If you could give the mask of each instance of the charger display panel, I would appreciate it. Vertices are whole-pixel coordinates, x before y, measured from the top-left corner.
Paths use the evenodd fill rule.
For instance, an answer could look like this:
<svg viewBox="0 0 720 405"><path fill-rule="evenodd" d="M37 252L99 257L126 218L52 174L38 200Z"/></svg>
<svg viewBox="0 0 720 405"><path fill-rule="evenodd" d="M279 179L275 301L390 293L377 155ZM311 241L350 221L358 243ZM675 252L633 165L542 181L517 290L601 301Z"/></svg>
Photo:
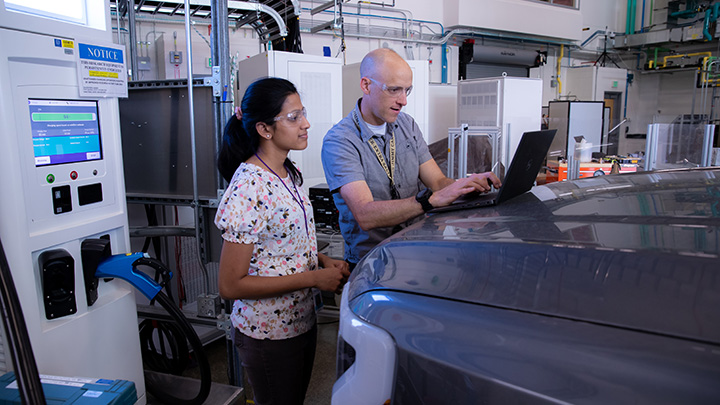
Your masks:
<svg viewBox="0 0 720 405"><path fill-rule="evenodd" d="M82 162L103 159L99 118L97 101L89 100L28 99L35 163L36 167L61 164Z"/></svg>

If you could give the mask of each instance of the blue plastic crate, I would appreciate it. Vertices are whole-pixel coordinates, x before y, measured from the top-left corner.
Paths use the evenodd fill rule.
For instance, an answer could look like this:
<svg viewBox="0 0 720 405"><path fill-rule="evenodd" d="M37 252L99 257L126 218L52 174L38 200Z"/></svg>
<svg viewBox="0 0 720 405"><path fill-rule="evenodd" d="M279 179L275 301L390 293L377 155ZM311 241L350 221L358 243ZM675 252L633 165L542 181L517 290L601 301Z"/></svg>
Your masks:
<svg viewBox="0 0 720 405"><path fill-rule="evenodd" d="M125 380L93 379L88 378L68 377L41 375L41 381L47 404L52 405L63 405L67 404L80 405L133 405L137 400L137 392L134 382ZM11 404L22 404L14 373L10 372L0 377L0 405Z"/></svg>

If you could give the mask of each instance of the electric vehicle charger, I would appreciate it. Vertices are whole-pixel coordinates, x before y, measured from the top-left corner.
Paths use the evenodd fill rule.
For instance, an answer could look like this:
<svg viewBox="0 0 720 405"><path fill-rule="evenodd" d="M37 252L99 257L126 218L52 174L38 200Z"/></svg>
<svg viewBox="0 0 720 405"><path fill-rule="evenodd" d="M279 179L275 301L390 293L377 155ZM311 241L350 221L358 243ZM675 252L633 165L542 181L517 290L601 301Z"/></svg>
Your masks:
<svg viewBox="0 0 720 405"><path fill-rule="evenodd" d="M136 268L142 264L152 268L162 277L165 286L173 274L163 263L150 257L144 253L133 253L129 254L110 256L100 262L95 273L96 278L119 278L126 281L135 287L152 302L157 301L168 313L174 319L178 326L189 342L195 354L200 370L201 382L199 391L196 397L189 399L178 398L172 395L157 385L153 383L152 379L146 379L147 390L156 398L164 403L182 405L193 405L202 404L209 395L211 383L211 375L209 363L198 335L189 323L181 311L168 295L162 292L163 287L143 272Z"/></svg>

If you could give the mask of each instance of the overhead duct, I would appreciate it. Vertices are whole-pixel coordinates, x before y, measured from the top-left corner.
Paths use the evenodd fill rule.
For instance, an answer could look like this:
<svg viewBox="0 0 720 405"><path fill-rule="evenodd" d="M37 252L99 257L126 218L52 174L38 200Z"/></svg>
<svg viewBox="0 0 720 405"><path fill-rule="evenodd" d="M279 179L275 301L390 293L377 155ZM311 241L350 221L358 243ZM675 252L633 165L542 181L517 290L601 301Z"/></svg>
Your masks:
<svg viewBox="0 0 720 405"><path fill-rule="evenodd" d="M476 43L473 49L473 58L472 63L481 63L503 65L534 66L537 53L535 50L525 50L491 46L485 46Z"/></svg>

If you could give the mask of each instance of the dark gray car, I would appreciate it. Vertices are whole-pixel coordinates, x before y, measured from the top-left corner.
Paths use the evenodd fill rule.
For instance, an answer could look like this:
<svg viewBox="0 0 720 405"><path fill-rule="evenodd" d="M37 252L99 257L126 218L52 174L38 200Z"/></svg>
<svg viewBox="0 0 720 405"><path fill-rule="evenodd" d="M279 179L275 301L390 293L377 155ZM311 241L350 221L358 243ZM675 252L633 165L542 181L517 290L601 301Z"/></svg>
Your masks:
<svg viewBox="0 0 720 405"><path fill-rule="evenodd" d="M338 379L333 390L333 404L453 404L575 403L720 404L720 168L604 176L542 186L496 207L431 215L377 246L358 265L343 294L338 349Z"/></svg>

